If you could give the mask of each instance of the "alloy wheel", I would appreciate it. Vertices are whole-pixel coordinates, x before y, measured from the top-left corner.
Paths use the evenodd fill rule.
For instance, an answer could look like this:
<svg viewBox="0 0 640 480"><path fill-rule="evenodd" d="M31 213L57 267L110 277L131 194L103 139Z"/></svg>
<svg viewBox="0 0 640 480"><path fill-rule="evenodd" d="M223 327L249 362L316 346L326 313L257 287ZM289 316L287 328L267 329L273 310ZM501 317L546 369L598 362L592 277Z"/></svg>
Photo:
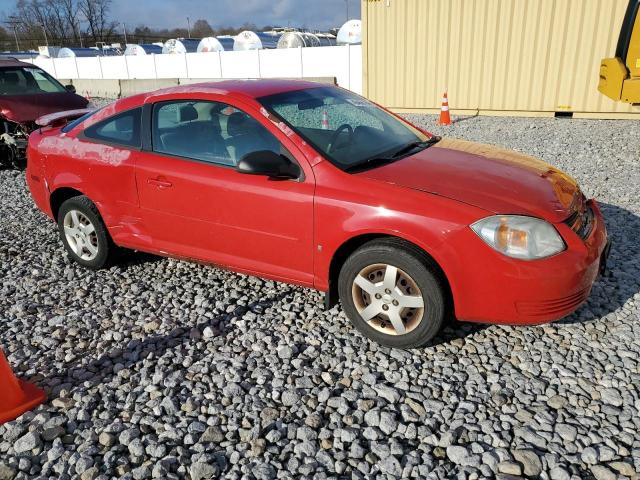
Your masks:
<svg viewBox="0 0 640 480"><path fill-rule="evenodd" d="M387 264L373 264L362 269L354 279L352 287L353 300L359 314L372 328L389 335L402 335L410 332L418 326L424 317L424 301L423 296L416 282L407 273L395 266Z"/></svg>
<svg viewBox="0 0 640 480"><path fill-rule="evenodd" d="M80 211L74 209L66 213L63 220L64 233L68 244L72 251L82 260L89 261L95 259L98 254L98 239L95 227L86 215Z"/></svg>

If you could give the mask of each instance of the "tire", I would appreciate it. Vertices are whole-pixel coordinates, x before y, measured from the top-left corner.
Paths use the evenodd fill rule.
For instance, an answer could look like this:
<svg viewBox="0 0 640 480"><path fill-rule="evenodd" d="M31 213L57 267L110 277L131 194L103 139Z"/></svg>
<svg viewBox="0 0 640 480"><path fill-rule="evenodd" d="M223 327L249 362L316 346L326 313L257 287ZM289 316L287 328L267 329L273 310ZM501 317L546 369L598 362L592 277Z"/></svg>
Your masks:
<svg viewBox="0 0 640 480"><path fill-rule="evenodd" d="M87 196L75 196L63 202L58 212L57 220L60 237L66 251L71 260L89 269L98 270L110 265L116 253L116 247L109 234L94 203Z"/></svg>
<svg viewBox="0 0 640 480"><path fill-rule="evenodd" d="M437 334L443 325L446 314L445 280L440 270L430 257L413 245L398 239L388 238L371 241L365 244L348 257L341 269L338 281L338 290L341 303L346 314L355 327L368 338L384 346L405 349L426 346Z"/></svg>

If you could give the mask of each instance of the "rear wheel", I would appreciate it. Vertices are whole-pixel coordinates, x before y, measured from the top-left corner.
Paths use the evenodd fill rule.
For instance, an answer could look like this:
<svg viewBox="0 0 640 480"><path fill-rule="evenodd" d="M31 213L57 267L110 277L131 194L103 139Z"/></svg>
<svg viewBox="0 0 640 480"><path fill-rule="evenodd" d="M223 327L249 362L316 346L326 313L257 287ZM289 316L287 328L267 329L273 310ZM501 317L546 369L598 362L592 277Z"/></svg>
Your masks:
<svg viewBox="0 0 640 480"><path fill-rule="evenodd" d="M103 222L95 205L85 196L78 196L66 200L61 206L58 213L58 229L63 244L70 258L77 263L85 267L96 270L107 266L111 261L116 249Z"/></svg>
<svg viewBox="0 0 640 480"><path fill-rule="evenodd" d="M369 338L385 346L401 348L415 348L425 345L439 332L445 317L445 299L442 275L431 259L419 249L398 239L383 239L369 242L355 252L347 259L340 272L338 288L341 302L346 313L354 325Z"/></svg>

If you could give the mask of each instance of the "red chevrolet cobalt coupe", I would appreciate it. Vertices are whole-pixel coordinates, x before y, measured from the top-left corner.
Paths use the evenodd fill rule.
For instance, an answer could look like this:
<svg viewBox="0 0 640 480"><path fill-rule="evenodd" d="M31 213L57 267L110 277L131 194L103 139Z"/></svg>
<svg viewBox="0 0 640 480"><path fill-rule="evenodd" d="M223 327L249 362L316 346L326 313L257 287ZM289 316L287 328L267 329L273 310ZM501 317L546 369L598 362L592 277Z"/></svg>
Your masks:
<svg viewBox="0 0 640 480"><path fill-rule="evenodd" d="M537 324L565 317L585 301L608 252L605 224L595 201L586 199L572 178L535 158L495 147L433 136L363 98L336 87L300 81L228 81L171 88L127 98L67 123L74 115L61 114L39 120L43 127L29 137L27 181L37 206L57 222L63 245L74 262L95 270L108 264L119 247L220 265L236 271L324 290L328 307L339 301L353 324L370 338L389 347L419 347L434 337L448 315L470 321L512 324Z"/></svg>

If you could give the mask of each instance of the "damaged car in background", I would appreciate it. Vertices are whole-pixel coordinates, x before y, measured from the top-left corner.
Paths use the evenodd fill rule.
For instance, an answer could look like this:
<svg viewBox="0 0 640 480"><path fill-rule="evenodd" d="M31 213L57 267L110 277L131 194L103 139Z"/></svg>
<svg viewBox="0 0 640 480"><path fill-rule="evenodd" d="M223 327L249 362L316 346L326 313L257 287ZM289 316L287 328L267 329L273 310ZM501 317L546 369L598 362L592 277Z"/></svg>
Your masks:
<svg viewBox="0 0 640 480"><path fill-rule="evenodd" d="M42 116L62 111L85 109L89 103L87 99L75 93L75 89L72 85L64 86L45 71L32 64L5 57L0 59L0 167L24 168L26 161L25 153L29 134L40 126L35 121Z"/></svg>

